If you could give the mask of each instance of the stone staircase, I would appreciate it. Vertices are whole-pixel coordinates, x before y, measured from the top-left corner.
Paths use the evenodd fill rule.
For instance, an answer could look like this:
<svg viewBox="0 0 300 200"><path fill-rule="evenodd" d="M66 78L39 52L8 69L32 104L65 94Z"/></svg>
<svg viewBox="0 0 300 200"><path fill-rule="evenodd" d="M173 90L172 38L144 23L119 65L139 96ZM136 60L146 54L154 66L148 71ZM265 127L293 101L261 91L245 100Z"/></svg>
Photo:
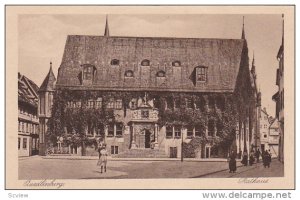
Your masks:
<svg viewBox="0 0 300 200"><path fill-rule="evenodd" d="M112 155L113 158L168 158L169 156L165 154L166 153L162 150L156 149L129 149L116 155Z"/></svg>

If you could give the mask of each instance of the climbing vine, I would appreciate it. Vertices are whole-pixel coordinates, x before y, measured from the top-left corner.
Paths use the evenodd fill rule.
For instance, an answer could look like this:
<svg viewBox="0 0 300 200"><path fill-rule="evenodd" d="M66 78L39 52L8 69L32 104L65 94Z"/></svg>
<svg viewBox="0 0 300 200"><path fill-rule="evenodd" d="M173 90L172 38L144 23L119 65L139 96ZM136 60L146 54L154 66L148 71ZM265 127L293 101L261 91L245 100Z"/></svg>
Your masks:
<svg viewBox="0 0 300 200"><path fill-rule="evenodd" d="M218 94L210 93L199 94L195 93L165 92L153 91L155 92L147 92L147 100L153 100L154 106L159 111L158 122L160 126L172 126L174 125L183 127L192 126L199 126L207 128L209 120L213 120L218 128L222 129L214 140L214 145L225 146L231 145L235 138L235 131L236 125L240 118L246 116L245 112L248 111L241 105L245 105L245 93L231 94L222 93ZM122 108L125 116L131 100L145 97L145 92L130 91L126 92L102 91L75 91L64 89L54 92L54 97L52 111L52 117L48 120L49 130L46 135L52 143L56 143L57 136L63 137L66 144L84 145L96 145L95 139L90 139L85 135L87 123L99 128L117 120L112 109L108 109L107 105L110 99L122 99ZM102 106L98 108L89 108L87 105L88 100L102 98ZM68 102L80 102L79 106L73 107L68 106ZM188 98L193 102L191 108L187 108L186 101ZM207 138L202 137L202 141L207 141ZM223 101L216 101L221 98Z"/></svg>

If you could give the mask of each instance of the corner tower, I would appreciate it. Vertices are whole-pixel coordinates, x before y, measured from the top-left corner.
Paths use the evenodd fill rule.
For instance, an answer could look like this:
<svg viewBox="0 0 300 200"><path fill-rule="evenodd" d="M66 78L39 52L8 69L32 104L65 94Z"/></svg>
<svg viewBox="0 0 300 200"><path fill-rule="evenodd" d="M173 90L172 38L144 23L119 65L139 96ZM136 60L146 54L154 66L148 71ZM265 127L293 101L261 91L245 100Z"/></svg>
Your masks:
<svg viewBox="0 0 300 200"><path fill-rule="evenodd" d="M53 103L53 96L55 89L55 87L56 79L52 69L52 62L50 62L50 67L49 71L42 84L38 92L40 101L39 102L39 113L40 133L40 151L39 149L40 155L45 155L46 149L45 139L45 135L48 129L47 125L48 120L51 116L51 110Z"/></svg>

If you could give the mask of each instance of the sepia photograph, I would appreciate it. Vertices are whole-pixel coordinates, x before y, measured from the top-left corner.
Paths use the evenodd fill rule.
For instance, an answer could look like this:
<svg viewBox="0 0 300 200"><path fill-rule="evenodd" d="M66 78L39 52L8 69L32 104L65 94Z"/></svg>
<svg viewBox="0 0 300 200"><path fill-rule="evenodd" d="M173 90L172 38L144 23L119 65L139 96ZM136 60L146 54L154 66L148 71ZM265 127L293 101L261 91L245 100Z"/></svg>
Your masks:
<svg viewBox="0 0 300 200"><path fill-rule="evenodd" d="M6 88L13 88L6 96L8 109L14 113L6 117L6 187L14 189L135 189L139 188L216 189L292 189L294 185L294 46L294 6L288 6L236 6L229 8L218 6L173 6L156 8L149 6L123 6L118 7L100 6L69 6L67 11L64 6L6 6L6 13L6 63ZM284 95L289 103L285 105ZM289 79L284 83L285 75ZM17 103L8 105L10 101Z"/></svg>

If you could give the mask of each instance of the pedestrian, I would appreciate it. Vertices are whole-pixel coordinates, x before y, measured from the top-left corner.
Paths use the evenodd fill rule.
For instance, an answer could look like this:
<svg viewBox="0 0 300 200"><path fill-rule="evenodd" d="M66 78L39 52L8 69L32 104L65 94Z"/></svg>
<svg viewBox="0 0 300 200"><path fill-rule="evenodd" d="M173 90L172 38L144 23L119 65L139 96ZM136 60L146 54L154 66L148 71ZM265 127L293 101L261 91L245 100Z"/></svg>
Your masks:
<svg viewBox="0 0 300 200"><path fill-rule="evenodd" d="M248 164L248 155L247 151L244 151L243 153L243 157L241 163L245 166L249 165Z"/></svg>
<svg viewBox="0 0 300 200"><path fill-rule="evenodd" d="M265 152L263 154L263 164L265 168L268 167L269 169L270 166L271 158L269 153L266 149Z"/></svg>
<svg viewBox="0 0 300 200"><path fill-rule="evenodd" d="M104 172L106 172L107 160L107 156L108 154L106 148L106 144L102 144L100 147L99 154L99 159L97 163L98 164L96 165L101 167L101 173L103 173L103 169L104 167Z"/></svg>
<svg viewBox="0 0 300 200"><path fill-rule="evenodd" d="M236 167L236 155L233 150L229 156L229 173L235 173L237 168Z"/></svg>
<svg viewBox="0 0 300 200"><path fill-rule="evenodd" d="M254 155L254 151L253 150L250 152L249 165L252 166L252 164L253 164L255 160Z"/></svg>
<svg viewBox="0 0 300 200"><path fill-rule="evenodd" d="M256 156L257 163L259 163L259 158L261 154L260 150L258 148L255 154L255 158Z"/></svg>

